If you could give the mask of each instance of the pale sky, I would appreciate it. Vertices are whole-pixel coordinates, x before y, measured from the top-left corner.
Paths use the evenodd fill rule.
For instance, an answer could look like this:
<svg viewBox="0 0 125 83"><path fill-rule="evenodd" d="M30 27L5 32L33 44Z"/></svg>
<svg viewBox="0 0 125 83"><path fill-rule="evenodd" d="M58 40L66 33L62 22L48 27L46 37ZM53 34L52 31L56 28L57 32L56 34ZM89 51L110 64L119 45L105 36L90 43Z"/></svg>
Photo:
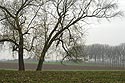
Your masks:
<svg viewBox="0 0 125 83"><path fill-rule="evenodd" d="M86 44L91 44L98 43L103 44L118 45L121 43L125 43L125 16L120 18L115 18L111 19L111 22L106 21L102 21L98 23L92 24L90 28L89 26L88 34L87 38L85 39L87 39ZM125 11L125 0L119 0L118 2L120 10Z"/></svg>

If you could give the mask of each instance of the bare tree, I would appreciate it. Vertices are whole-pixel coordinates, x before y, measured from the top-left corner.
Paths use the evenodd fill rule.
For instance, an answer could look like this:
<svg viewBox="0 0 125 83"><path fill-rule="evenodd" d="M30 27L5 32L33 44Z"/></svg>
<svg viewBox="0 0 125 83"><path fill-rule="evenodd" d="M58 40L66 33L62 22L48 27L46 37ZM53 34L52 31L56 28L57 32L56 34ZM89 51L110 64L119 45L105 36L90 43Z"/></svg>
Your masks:
<svg viewBox="0 0 125 83"><path fill-rule="evenodd" d="M34 40L35 40L36 36L32 36L31 32L35 30L34 23L35 25L36 20L37 19L35 19L38 12L41 6L42 4L43 6L43 2L41 2L37 0L0 0L0 19L1 25L2 35L0 35L0 42L10 42L12 46L13 50L14 51L18 52L19 64L19 70L25 70L23 57L24 51L24 50L29 51L32 49Z"/></svg>
<svg viewBox="0 0 125 83"><path fill-rule="evenodd" d="M125 43L121 44L117 46L113 46L102 44L95 44L89 45L84 48L87 50L85 50L87 54L88 57L89 55L89 61L93 61L94 58L96 60L93 62L97 63L95 62L100 63L102 63L109 66L110 64L110 66L119 67L124 67L124 65L125 59L124 61L125 57L124 59L125 53L125 44L123 44Z"/></svg>
<svg viewBox="0 0 125 83"><path fill-rule="evenodd" d="M44 61L46 54L53 45L56 47L62 47L64 51L68 52L67 51L70 47L71 46L75 45L76 43L77 38L80 38L82 31L84 22L85 23L87 23L88 19L91 18L104 18L108 19L119 15L122 13L119 11L117 11L118 7L115 1L101 0L53 0L45 4L42 10L44 11L44 14L42 12L42 18L43 16L44 15L46 15L46 19L42 19L41 28L43 29L44 26L44 32L45 34L41 42L43 42L43 46L41 52L41 54L39 58L39 62L37 68L37 70L41 70L42 69L42 65ZM67 56L67 55L63 57L64 60ZM72 56L68 55L68 57L72 58ZM43 41L44 39L44 43ZM75 33L77 34L74 34Z"/></svg>
<svg viewBox="0 0 125 83"><path fill-rule="evenodd" d="M76 45L78 46L74 46L69 49L67 55L70 54L71 57L72 55L72 58L69 58L69 61L76 62L85 62L87 60L87 56L85 48L85 45Z"/></svg>

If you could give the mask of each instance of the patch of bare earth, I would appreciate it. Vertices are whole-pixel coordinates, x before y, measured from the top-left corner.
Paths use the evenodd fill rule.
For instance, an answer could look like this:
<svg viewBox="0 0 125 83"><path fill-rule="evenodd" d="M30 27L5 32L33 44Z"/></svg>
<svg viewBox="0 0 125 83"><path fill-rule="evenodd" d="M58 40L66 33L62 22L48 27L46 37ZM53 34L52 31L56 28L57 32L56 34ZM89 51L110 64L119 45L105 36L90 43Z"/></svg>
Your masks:
<svg viewBox="0 0 125 83"><path fill-rule="evenodd" d="M102 66L80 66L70 65L66 65L52 64L44 64L43 66L43 70L125 70L125 68L117 67ZM8 63L0 62L0 69L18 69L18 63ZM31 70L35 70L37 66L37 64L30 64L26 63L25 66L26 69Z"/></svg>

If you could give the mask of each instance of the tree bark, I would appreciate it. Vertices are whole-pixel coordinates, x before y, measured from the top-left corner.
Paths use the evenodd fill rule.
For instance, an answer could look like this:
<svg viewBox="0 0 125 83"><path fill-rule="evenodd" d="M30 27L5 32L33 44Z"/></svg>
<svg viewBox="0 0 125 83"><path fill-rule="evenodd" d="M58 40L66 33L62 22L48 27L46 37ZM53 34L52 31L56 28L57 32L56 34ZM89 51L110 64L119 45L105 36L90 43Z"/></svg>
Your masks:
<svg viewBox="0 0 125 83"><path fill-rule="evenodd" d="M19 63L18 61L19 65L19 71L24 71L25 69L23 56L23 34L19 34L19 39L20 37L19 44L19 49L18 53L19 61L18 59Z"/></svg>
<svg viewBox="0 0 125 83"><path fill-rule="evenodd" d="M41 71L43 66L44 59L45 55L45 52L43 52L42 54L41 52L41 57L40 57L36 71Z"/></svg>

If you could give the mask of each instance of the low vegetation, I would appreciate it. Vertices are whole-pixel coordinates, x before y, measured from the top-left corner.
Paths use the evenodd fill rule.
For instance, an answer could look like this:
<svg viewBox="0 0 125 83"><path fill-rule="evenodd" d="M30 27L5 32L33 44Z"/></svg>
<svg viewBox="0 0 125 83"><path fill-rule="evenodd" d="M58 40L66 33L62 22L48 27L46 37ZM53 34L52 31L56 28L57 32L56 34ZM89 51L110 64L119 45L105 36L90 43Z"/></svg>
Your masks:
<svg viewBox="0 0 125 83"><path fill-rule="evenodd" d="M26 72L18 71L14 71L0 70L0 83L125 83L125 71L41 71L43 72L37 71L38 72L32 71L24 71Z"/></svg>

